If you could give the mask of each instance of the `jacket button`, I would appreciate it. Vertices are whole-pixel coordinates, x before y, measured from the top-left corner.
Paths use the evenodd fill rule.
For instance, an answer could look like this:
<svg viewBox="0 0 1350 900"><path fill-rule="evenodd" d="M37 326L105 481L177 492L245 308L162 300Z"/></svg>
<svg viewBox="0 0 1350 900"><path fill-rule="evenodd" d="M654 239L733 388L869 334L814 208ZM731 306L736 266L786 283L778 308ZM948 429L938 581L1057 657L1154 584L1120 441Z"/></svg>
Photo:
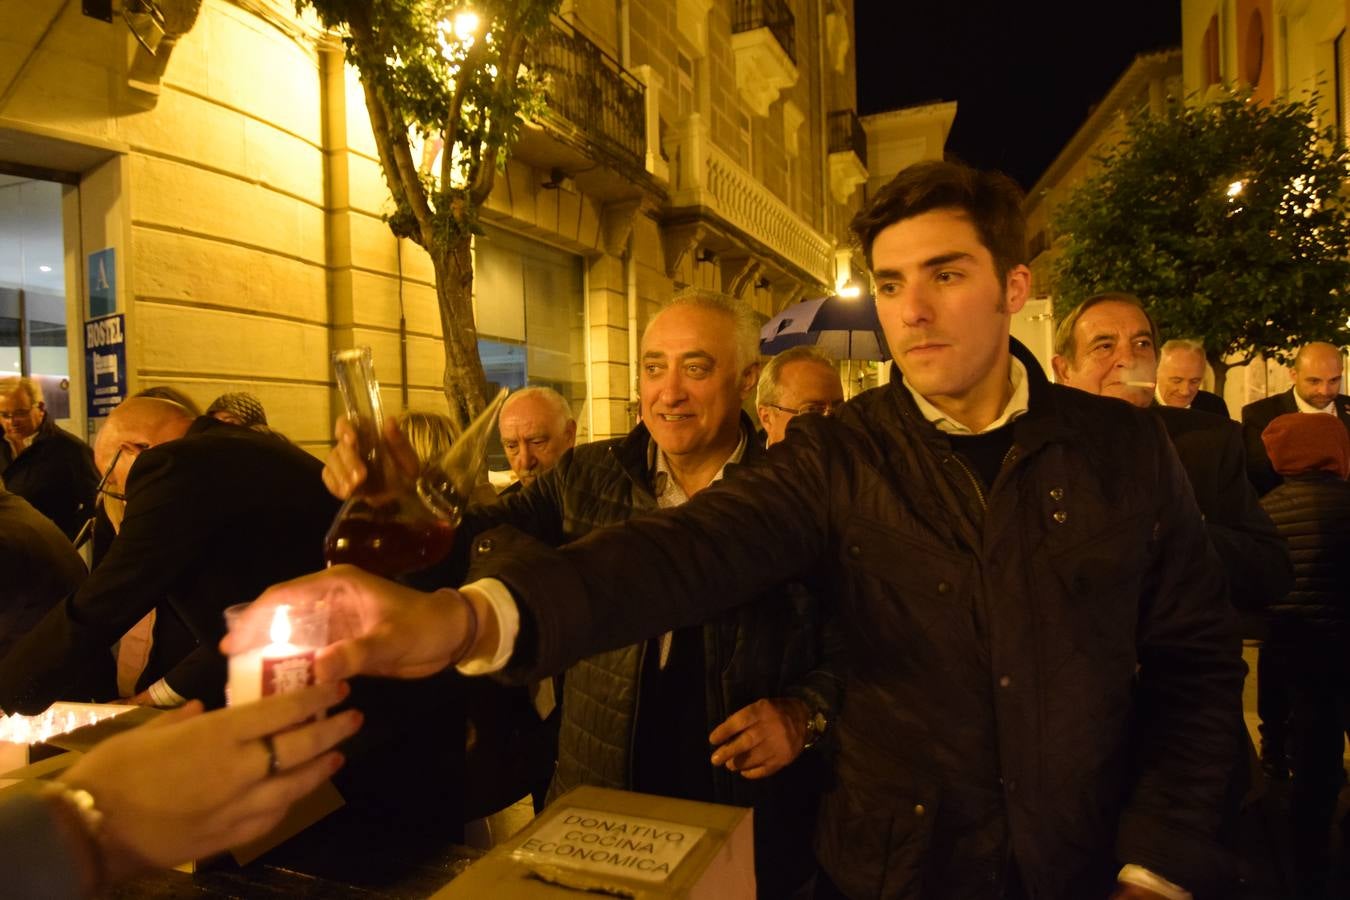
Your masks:
<svg viewBox="0 0 1350 900"><path fill-rule="evenodd" d="M913 809L913 814L917 817L923 817L926 813L926 807L922 804L916 804Z"/></svg>
<svg viewBox="0 0 1350 900"><path fill-rule="evenodd" d="M476 546L476 552L480 554L484 554L489 552L493 549L494 543L491 538L484 538L479 540Z"/></svg>
<svg viewBox="0 0 1350 900"><path fill-rule="evenodd" d="M1063 524L1068 520L1068 513L1060 509L1053 512L1052 517L1056 523Z"/></svg>
<svg viewBox="0 0 1350 900"><path fill-rule="evenodd" d="M1049 492L1049 496L1056 501L1061 501L1064 496L1064 489L1057 487L1051 489Z"/></svg>
<svg viewBox="0 0 1350 900"><path fill-rule="evenodd" d="M858 545L851 545L848 549L848 553L851 558L857 559L861 557L862 553L861 547Z"/></svg>
<svg viewBox="0 0 1350 900"><path fill-rule="evenodd" d="M1012 684L1012 679L1009 675L1004 675L999 678L998 684L1002 688L1009 688Z"/></svg>
<svg viewBox="0 0 1350 900"><path fill-rule="evenodd" d="M937 586L938 594L946 594L950 592L951 586L949 582L945 581L940 581Z"/></svg>

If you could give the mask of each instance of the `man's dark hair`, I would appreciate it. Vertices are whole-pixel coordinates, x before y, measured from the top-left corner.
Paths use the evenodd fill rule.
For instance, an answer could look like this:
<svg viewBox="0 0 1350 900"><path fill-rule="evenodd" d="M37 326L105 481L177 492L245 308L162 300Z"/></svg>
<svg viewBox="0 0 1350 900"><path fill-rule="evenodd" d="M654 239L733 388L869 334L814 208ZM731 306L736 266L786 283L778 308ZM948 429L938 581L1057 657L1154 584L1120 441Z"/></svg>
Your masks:
<svg viewBox="0 0 1350 900"><path fill-rule="evenodd" d="M1023 192L1011 178L999 172L978 170L959 162L933 160L917 163L900 171L850 223L850 228L860 243L870 270L873 244L880 231L898 222L933 210L956 210L967 216L976 230L982 243L991 253L998 276L1002 281L1012 268L1027 261L1025 218L1022 211Z"/></svg>
<svg viewBox="0 0 1350 900"><path fill-rule="evenodd" d="M1118 302L1135 307L1140 310L1148 323L1156 354L1159 343L1159 335L1157 327L1142 301L1134 294L1118 291L1107 291L1089 297L1076 306L1057 326L1054 338L1053 351L1056 355L1063 357L1072 364L1076 364L1077 349L1075 332L1077 323L1088 310L1104 302Z"/></svg>

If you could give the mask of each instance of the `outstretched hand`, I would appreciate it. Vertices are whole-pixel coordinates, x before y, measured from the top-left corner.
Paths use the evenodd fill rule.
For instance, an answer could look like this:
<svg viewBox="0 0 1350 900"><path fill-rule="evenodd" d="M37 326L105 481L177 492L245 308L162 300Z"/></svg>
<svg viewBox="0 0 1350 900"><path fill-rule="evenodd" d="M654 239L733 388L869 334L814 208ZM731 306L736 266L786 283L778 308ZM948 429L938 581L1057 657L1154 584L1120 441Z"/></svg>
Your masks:
<svg viewBox="0 0 1350 900"><path fill-rule="evenodd" d="M329 645L316 654L315 678L326 682L361 674L412 679L435 674L468 655L478 646L495 646L495 629L488 608L467 608L472 599L448 588L429 594L378 577L351 565L339 565L271 587L250 605L237 632L247 634L252 630L265 630L278 605L325 601L329 608ZM220 650L227 655L244 650L242 638L228 635L220 642ZM475 647L466 646L476 636Z"/></svg>
<svg viewBox="0 0 1350 900"><path fill-rule="evenodd" d="M107 875L114 881L148 868L169 866L213 854L261 836L280 822L292 803L314 790L343 764L343 756L331 748L358 731L363 717L355 709L315 721L314 716L345 698L350 691L343 682L265 698L258 702L204 714L197 700L150 723L104 741L70 767L61 779L68 787L89 791L103 816L100 838ZM271 756L265 738L271 738L277 769L272 775Z"/></svg>

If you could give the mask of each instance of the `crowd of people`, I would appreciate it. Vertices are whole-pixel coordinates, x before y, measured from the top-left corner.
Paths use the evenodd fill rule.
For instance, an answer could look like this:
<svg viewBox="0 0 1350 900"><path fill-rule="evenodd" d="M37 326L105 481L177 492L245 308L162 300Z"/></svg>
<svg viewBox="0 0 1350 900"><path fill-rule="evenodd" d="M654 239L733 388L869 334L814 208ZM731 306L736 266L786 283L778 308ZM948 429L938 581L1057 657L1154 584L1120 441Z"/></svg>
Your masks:
<svg viewBox="0 0 1350 900"><path fill-rule="evenodd" d="M0 712L38 712L57 698L113 700L184 710L100 745L45 792L0 804L1 864L32 880L72 896L137 870L219 850L269 827L292 801L341 766L359 797L361 761L390 751L422 781L367 783L367 795L400 809L435 804L451 828L530 796L536 809L577 785L596 785L754 808L756 882L763 898L970 898L1048 900L1236 897L1240 825L1264 777L1289 778L1296 897L1327 896L1332 828L1350 712L1350 402L1340 391L1343 355L1332 344L1308 343L1293 362L1291 391L1243 407L1240 426L1204 383L1204 344L1181 335L1163 342L1139 297L1112 291L1086 299L1058 324L1051 380L1009 327L1031 292L1020 192L1005 176L933 161L906 168L853 221L896 367L890 384L846 401L834 361L809 346L760 363L757 322L741 302L697 290L677 296L647 323L638 348L639 423L623 438L581 444L567 399L543 386L513 393L497 423L515 484L469 503L447 560L394 582L346 565L322 569L322 540L340 501L362 490L368 472L353 429L343 420L324 464L271 430L256 399L226 394L199 417L189 398L159 391L129 398L106 419L91 449L50 423L30 381L0 382L8 494L0 491L1 554L24 560L20 601L0 613ZM248 615L269 618L277 605L322 598L336 610L315 670L325 686L203 715L224 702L224 607L256 598ZM416 413L385 430L396 476L412 479L453 437L445 417ZM1242 638L1261 639L1260 767L1242 717ZM437 734L402 735L388 713L406 703L439 711ZM87 574L70 541L83 529L95 533L94 567ZM183 794L197 758L210 759L211 791ZM408 759L420 752L443 779L439 793Z"/></svg>

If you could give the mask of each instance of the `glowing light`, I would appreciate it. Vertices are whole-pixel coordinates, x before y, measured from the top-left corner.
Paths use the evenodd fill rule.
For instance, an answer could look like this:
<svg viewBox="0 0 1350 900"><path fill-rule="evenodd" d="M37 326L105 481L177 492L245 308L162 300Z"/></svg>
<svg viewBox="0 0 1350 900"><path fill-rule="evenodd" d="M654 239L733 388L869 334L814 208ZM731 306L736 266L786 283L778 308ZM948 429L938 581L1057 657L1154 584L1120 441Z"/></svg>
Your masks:
<svg viewBox="0 0 1350 900"><path fill-rule="evenodd" d="M52 271L52 267L47 265L41 265L38 267L40 272L44 273L48 273Z"/></svg>
<svg viewBox="0 0 1350 900"><path fill-rule="evenodd" d="M861 294L861 288L856 284L850 283L844 285L837 290L837 296L846 299L853 299L858 298Z"/></svg>
<svg viewBox="0 0 1350 900"><path fill-rule="evenodd" d="M1238 180L1230 183L1227 187L1226 194L1230 199L1235 198L1242 194L1245 189L1246 185L1245 181Z"/></svg>
<svg viewBox="0 0 1350 900"><path fill-rule="evenodd" d="M453 21L453 32L458 39L463 42L471 42L476 35L480 24L479 16L473 10L465 10L457 13Z"/></svg>
<svg viewBox="0 0 1350 900"><path fill-rule="evenodd" d="M59 702L37 716L12 715L0 718L0 741L21 744L41 743L54 737L123 713L132 708L127 706L71 704Z"/></svg>

